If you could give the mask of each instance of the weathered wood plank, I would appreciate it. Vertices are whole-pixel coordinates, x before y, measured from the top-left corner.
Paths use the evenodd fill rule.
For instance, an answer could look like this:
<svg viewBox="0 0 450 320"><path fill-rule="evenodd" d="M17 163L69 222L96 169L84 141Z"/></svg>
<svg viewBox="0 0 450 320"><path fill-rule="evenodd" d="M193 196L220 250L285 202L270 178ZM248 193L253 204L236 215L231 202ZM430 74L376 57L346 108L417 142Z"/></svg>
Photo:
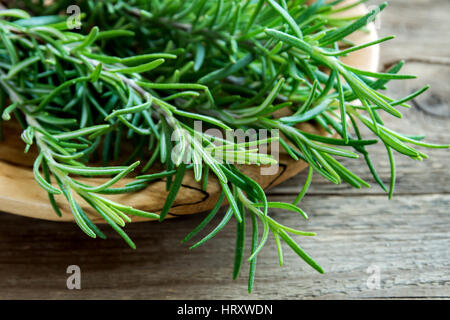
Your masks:
<svg viewBox="0 0 450 320"><path fill-rule="evenodd" d="M436 60L447 61L450 57L450 32L448 14L450 7L448 0L435 0L431 1L417 0L392 0L382 14L380 24L380 35L383 36L393 34L397 37L393 42L383 45L382 61L387 62L396 59L421 59L439 58ZM383 0L378 0L374 1L369 1L369 4L378 4L384 2Z"/></svg>
<svg viewBox="0 0 450 320"><path fill-rule="evenodd" d="M234 237L234 224L230 224L210 243L191 252L178 242L202 219L200 215L161 223L144 223L127 226L127 230L133 237L139 249L132 253L115 234L108 231L109 241L93 241L86 238L73 224L36 221L9 215L0 215L0 276L0 298L42 298L44 292L46 298L167 298L196 299L219 298L287 298L428 297L441 297L450 295L450 263L448 231L450 227L448 211L450 196L404 196L390 202L381 196L330 197L324 202L321 196L310 196L304 202L312 217L309 222L302 221L300 217L291 213L277 212L274 217L286 224L319 233L316 238L294 237L327 270L325 275L318 274L298 258L285 246L285 267L278 267L274 243L271 239L258 258L255 294L246 295L246 267L242 277L234 283L231 279ZM82 291L72 291L65 289L66 269L69 264L80 265L82 272ZM366 284L369 274L365 273L369 266L378 266L380 270L380 290L369 290ZM277 200L290 200L289 196L273 198Z"/></svg>

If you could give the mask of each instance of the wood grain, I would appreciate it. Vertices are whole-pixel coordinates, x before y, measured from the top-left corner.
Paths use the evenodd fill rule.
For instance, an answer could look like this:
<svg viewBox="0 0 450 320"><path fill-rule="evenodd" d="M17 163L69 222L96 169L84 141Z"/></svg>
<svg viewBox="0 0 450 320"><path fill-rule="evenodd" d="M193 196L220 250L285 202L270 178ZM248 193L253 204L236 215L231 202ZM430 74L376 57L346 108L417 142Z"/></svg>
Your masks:
<svg viewBox="0 0 450 320"><path fill-rule="evenodd" d="M93 241L85 237L74 224L49 222L4 214L0 214L0 298L61 299L266 299L411 298L450 299L450 223L449 150L427 150L430 159L421 163L397 156L398 171L397 194L390 202L375 184L372 189L354 190L343 185L334 186L315 176L311 190L301 206L310 214L309 222L301 221L299 217L279 210L271 213L282 223L318 233L317 238L295 238L327 270L324 275L317 274L301 261L289 248L285 247L285 267L278 267L274 242L270 241L258 258L255 292L249 296L246 291L246 267L237 282L231 279L234 244L234 225L229 225L209 243L191 252L179 241L200 222L205 214L183 217L162 223L143 223L130 225L125 229L137 243L138 251L130 251L120 238L105 227L109 239L105 241ZM388 65L397 60L406 57L405 73L416 73L420 79L390 84L389 94L393 96L405 95L429 82L433 88L416 102L413 109L405 111L403 121L383 117L388 125L403 132L426 133L430 142L450 142L450 91L448 83L450 67L444 62L450 60L450 2L446 0L393 0L382 15L380 35L397 34L396 40L382 46L382 65ZM272 200L292 201L305 178L304 173L270 190ZM80 265L82 272L82 291L66 290L66 267L72 264ZM389 172L384 149L380 144L372 148L375 164L384 180L388 182ZM366 284L369 275L366 271L371 265L380 267L381 288L369 290ZM359 161L349 160L344 164L372 183L368 169Z"/></svg>

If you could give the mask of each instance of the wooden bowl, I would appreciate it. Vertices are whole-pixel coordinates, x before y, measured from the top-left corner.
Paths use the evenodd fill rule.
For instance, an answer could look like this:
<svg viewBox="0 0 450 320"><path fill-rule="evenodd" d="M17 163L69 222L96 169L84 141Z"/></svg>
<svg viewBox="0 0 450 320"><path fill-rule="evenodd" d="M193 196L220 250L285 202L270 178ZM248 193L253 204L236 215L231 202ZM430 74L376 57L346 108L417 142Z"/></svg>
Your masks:
<svg viewBox="0 0 450 320"><path fill-rule="evenodd" d="M32 150L27 154L23 154L24 144L20 138L21 130L12 122L4 122L5 140L0 143L0 211L35 218L58 221L73 221L72 213L64 198L60 196L55 197L62 211L62 217L56 216L48 200L47 193L35 182L31 168L37 152ZM207 190L203 191L200 185L193 178L192 174L187 174L183 181L182 186L170 211L168 217L204 212L211 209L217 201L221 190L218 182L214 179L210 179ZM139 209L157 213L162 209L167 195L165 188L165 181L156 181L142 191L131 194L107 196L111 199L134 207ZM299 173L308 166L305 162L292 160L286 153L281 153L279 157L279 168L275 175L261 175L259 166L241 166L243 172L254 179L265 189L272 187ZM354 53L342 59L349 65L371 71L377 71L379 56L379 49L377 45ZM360 44L376 40L377 36L374 24L370 24L367 32L359 31L350 37L353 42ZM359 5L344 14L353 16L367 13L367 8L363 5ZM309 123L302 124L302 129L317 134L325 134L325 132ZM103 223L104 221L87 206L82 206L95 223ZM101 178L88 179L90 183L102 183L107 179ZM141 217L133 217L133 222L149 220ZM125 184L133 180L126 177L119 185ZM355 0L344 1L343 5L347 5ZM85 204L81 200L79 204Z"/></svg>

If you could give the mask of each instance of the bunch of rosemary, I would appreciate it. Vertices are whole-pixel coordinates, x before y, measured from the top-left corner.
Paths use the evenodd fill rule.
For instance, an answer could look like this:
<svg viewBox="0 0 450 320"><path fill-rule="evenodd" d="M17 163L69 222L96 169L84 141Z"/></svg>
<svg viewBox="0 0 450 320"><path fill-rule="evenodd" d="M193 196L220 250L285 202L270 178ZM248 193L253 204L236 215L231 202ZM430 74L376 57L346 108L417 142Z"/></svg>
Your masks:
<svg viewBox="0 0 450 320"><path fill-rule="evenodd" d="M47 193L57 215L61 214L54 196L61 195L67 200L77 224L90 237L106 237L76 202L77 194L134 248L134 243L122 229L132 215L164 220L174 201L186 172L192 170L196 180L207 186L209 177L219 180L222 193L214 209L182 242L190 240L211 221L225 200L230 205L221 221L208 235L191 247L197 247L213 237L234 217L237 225L234 277L238 276L244 255L245 219L250 218L253 232L249 258L250 265L249 292L253 286L257 256L271 234L275 237L281 266L283 262L281 241L285 242L306 262L319 272L324 271L288 234L311 236L315 233L300 231L281 224L269 216L269 208L284 208L308 217L297 205L306 193L314 171L335 184L345 182L357 188L370 185L343 166L336 157L358 158L361 153L378 184L392 196L395 182L394 150L417 161L428 157L412 146L443 147L422 142L423 137L411 136L395 132L384 125L379 113L384 112L401 119L399 108L409 108L408 101L425 91L426 87L402 99L392 99L380 92L390 80L414 78L398 74L403 63L397 64L386 73L377 73L356 69L341 62L339 58L357 50L392 39L388 37L356 47L346 37L366 26L387 4L359 18L337 18L333 14L353 7L334 8L343 0L326 3L322 0L308 6L304 0L213 0L140 0L78 1L83 20L80 30L70 30L64 14L71 1L39 2L25 0L9 3L10 9L0 11L0 105L3 122L13 115L23 128L22 138L26 145L25 153L34 144L39 150L33 170L37 182ZM230 161L220 161L213 155L221 153L248 164L273 164L274 158L257 150L257 145L277 141L293 159L306 161L309 165L308 179L294 203L269 202L262 188ZM140 191L157 179L166 179L168 195L161 214L149 213L108 199L107 195ZM212 135L194 129L194 121L202 121L207 128L231 129L278 129L280 137L259 138L252 142L219 141ZM372 164L366 146L379 142L385 145L392 171L389 189L384 185ZM323 127L334 138L315 135L298 129L298 124L309 121ZM80 181L79 176L113 176L103 185L89 185ZM142 174L124 187L113 187L117 182L138 167ZM134 148L122 166L116 166L123 143ZM359 129L361 125L369 128L378 139L363 139ZM279 118L273 116L279 109L289 109L292 115ZM92 165L92 160L100 156L105 166ZM175 145L171 138L175 135L179 143ZM156 168L161 172L146 174Z"/></svg>

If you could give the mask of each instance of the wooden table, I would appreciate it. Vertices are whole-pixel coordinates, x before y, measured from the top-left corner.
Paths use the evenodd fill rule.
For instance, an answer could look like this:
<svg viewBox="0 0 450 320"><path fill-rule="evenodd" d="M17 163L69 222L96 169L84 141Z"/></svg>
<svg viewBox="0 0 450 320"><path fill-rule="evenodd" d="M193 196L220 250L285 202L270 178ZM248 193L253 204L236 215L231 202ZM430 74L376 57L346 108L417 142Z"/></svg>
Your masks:
<svg viewBox="0 0 450 320"><path fill-rule="evenodd" d="M278 266L274 240L269 242L259 256L254 294L247 295L247 267L237 281L231 279L234 244L234 224L230 225L209 243L191 252L179 241L202 220L204 215L186 217L162 223L141 223L127 226L127 231L137 243L138 251L131 251L113 231L108 232L109 240L89 240L74 224L46 222L0 213L0 299L199 299L238 299L385 298L450 298L450 191L449 150L429 150L430 159L421 163L397 156L398 170L397 191L394 200L388 201L386 196L374 183L362 161L347 160L344 164L374 185L371 189L355 190L344 185L334 186L316 175L311 190L301 206L310 213L310 222L304 222L296 215L280 211L272 214L282 223L319 233L315 238L295 238L327 270L323 276L315 272L286 247L284 268ZM389 94L400 98L427 83L432 84L432 89L413 103L414 108L406 112L403 122L385 116L386 123L401 132L426 133L430 142L450 142L449 126L450 108L450 2L446 0L393 0L381 17L380 35L396 34L397 39L382 46L382 69L401 58L406 58L405 72L419 75L420 79L391 83ZM268 192L272 200L292 201L305 179L305 173ZM386 182L389 178L389 167L382 144L372 148L377 168ZM67 290L66 284L68 265L78 265L81 269L81 290ZM376 289L366 283L379 272L380 286Z"/></svg>

